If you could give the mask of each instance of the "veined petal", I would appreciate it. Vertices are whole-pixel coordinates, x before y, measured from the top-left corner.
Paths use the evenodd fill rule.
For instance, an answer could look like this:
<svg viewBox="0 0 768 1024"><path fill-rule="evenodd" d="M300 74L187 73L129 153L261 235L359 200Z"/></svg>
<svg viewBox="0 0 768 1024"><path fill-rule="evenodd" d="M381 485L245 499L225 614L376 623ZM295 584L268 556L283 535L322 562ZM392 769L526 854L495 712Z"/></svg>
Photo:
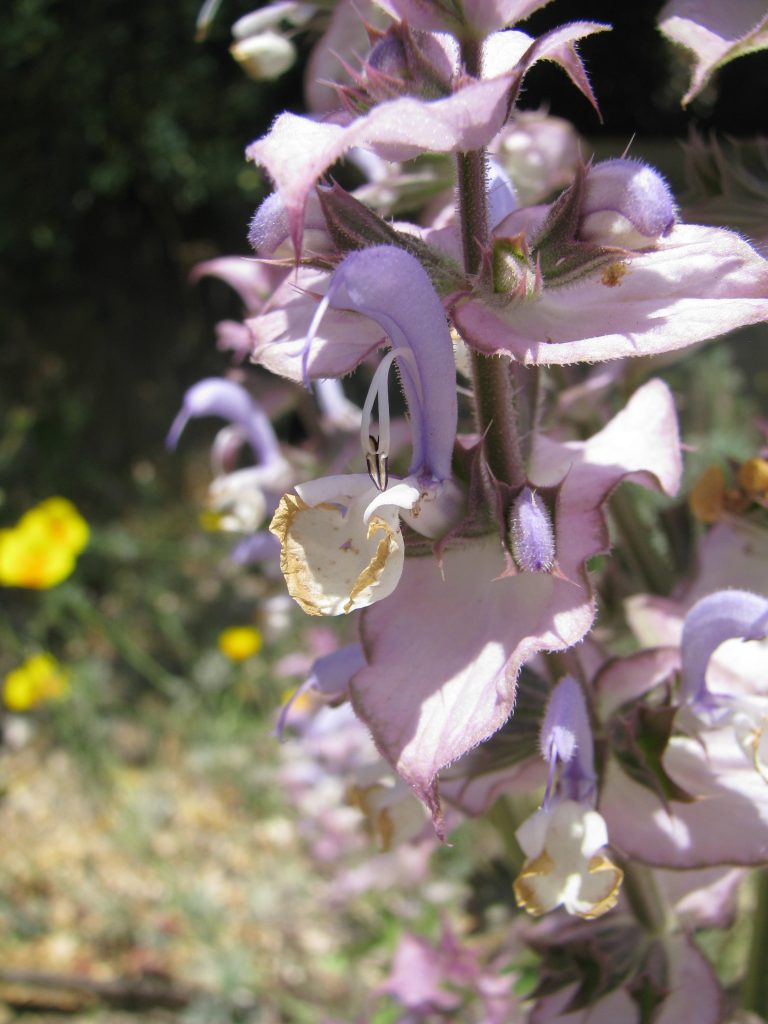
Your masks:
<svg viewBox="0 0 768 1024"><path fill-rule="evenodd" d="M448 5L430 0L378 0L379 4L393 17L405 20L414 27L430 31L461 33L467 30L481 37L523 20L551 0L467 0L454 6L455 14L450 10Z"/></svg>
<svg viewBox="0 0 768 1024"><path fill-rule="evenodd" d="M558 28L535 41L521 33L498 33L498 42L488 54L489 73L497 76L478 81L472 79L448 97L432 101L403 97L376 105L367 115L354 119L339 116L338 123L312 121L287 112L277 117L269 134L247 147L246 156L267 170L281 196L288 215L295 251L300 252L305 207L309 191L330 166L352 147L371 148L384 159L396 161L407 160L427 151L448 153L478 149L487 144L506 122L514 93L528 68L539 59L553 60L563 65L583 92L590 88L572 45L579 39L608 27L583 21Z"/></svg>
<svg viewBox="0 0 768 1024"><path fill-rule="evenodd" d="M385 159L398 160L410 159L427 150L449 152L479 148L490 140L506 120L510 83L504 78L471 83L449 97L431 102L405 97L377 105L370 113L346 124L313 121L290 113L279 115L267 136L251 144L246 151L247 157L267 170L281 196L289 218L295 251L300 252L305 204L310 190L331 165L353 146L371 147Z"/></svg>
<svg viewBox="0 0 768 1024"><path fill-rule="evenodd" d="M234 289L241 297L247 313L253 314L259 311L284 275L284 270L263 264L252 258L233 256L216 258L195 264L189 278L194 282L207 275L217 277Z"/></svg>
<svg viewBox="0 0 768 1024"><path fill-rule="evenodd" d="M672 800L666 807L654 792L631 779L613 759L609 759L598 809L607 822L613 845L630 857L652 865L680 869L709 867L726 864L737 865L764 864L768 848L768 786L735 740L732 727L703 731L696 738L672 737L664 756L664 769L674 782L698 799L685 803Z"/></svg>

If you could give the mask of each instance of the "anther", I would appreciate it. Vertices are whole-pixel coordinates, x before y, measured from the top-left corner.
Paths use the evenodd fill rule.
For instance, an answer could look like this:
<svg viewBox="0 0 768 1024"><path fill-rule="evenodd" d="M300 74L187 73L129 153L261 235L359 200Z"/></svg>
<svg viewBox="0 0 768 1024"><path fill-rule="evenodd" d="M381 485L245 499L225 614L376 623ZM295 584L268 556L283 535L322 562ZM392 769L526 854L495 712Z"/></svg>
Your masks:
<svg viewBox="0 0 768 1024"><path fill-rule="evenodd" d="M379 451L379 438L369 434L367 447L365 453L366 464L369 477L376 488L380 491L386 490L388 483L388 453Z"/></svg>

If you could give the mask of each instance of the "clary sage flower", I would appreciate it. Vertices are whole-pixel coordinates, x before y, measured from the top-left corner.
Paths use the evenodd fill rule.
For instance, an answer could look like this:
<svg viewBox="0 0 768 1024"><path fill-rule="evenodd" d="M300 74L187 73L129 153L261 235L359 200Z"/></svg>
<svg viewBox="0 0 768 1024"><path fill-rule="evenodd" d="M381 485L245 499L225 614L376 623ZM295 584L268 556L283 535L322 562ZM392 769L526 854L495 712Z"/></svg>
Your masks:
<svg viewBox="0 0 768 1024"><path fill-rule="evenodd" d="M315 319L318 323L328 306L356 311L378 323L394 347L383 359L372 380L362 417L361 446L368 473L323 478L299 485L281 499L270 528L282 543L281 565L291 596L310 614L345 614L385 598L396 589L404 565L405 544L400 525L401 518L420 536L435 540L447 532L461 514L462 494L451 475L451 459L456 434L457 406L453 349L442 306L423 268L414 257L398 248L383 246L352 253L339 265ZM390 431L388 375L393 361L397 363L408 407L413 450L409 474L400 480L389 475ZM372 418L374 404L378 415L378 430L374 433ZM305 344L310 349L315 332L311 330Z"/></svg>
<svg viewBox="0 0 768 1024"><path fill-rule="evenodd" d="M216 416L230 421L231 427L219 433L213 449L214 477L209 490L209 502L217 517L221 529L245 532L255 531L262 524L268 512L274 509L274 496L292 479L293 470L282 454L271 423L259 405L241 385L223 378L206 378L192 386L185 395L182 406L171 427L166 440L167 447L174 450L190 418ZM244 469L228 469L243 441L250 446L258 464Z"/></svg>
<svg viewBox="0 0 768 1024"><path fill-rule="evenodd" d="M575 679L566 676L555 688L550 697L542 725L540 742L542 753L551 767L543 806L517 829L516 836L527 858L515 882L515 894L519 904L536 917L562 905L569 913L586 918L598 917L616 905L623 873L603 852L608 842L608 832L604 819L594 808L598 781L594 769L593 739L583 695Z"/></svg>

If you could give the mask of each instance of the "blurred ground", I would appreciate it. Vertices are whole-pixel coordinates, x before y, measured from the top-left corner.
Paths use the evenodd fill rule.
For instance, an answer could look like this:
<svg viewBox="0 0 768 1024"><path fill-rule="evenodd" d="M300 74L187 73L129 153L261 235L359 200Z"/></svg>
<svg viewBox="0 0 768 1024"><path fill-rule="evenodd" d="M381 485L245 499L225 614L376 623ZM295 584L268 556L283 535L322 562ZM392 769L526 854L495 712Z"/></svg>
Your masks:
<svg viewBox="0 0 768 1024"><path fill-rule="evenodd" d="M322 879L306 857L291 819L277 801L272 742L264 736L229 738L199 735L186 744L179 735L166 734L151 753L152 737L138 725L123 725L114 731L116 760L106 789L89 786L73 753L33 743L1 757L6 796L0 808L0 830L6 838L0 874L0 926L4 934L0 997L11 1007L40 1006L84 1015L96 1005L134 1006L140 1014L165 1008L161 1021L174 1009L186 1019L224 1020L245 1015L259 1021L279 1021L290 1006L292 1020L311 1020L322 1004L354 997L349 976L340 971L339 953L349 938L343 917L330 921L324 907Z"/></svg>

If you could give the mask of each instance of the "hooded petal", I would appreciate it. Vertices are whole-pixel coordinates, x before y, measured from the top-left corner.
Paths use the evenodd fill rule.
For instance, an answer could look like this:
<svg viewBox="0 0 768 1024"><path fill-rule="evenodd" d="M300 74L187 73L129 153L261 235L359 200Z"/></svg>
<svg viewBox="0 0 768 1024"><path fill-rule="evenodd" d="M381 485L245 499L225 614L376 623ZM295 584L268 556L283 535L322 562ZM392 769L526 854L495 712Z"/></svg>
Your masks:
<svg viewBox="0 0 768 1024"><path fill-rule="evenodd" d="M259 405L244 387L224 378L205 378L188 389L184 397L181 409L174 420L166 440L167 447L174 450L183 431L190 419L205 416L216 416L227 420L239 428L258 458L265 463L277 463L284 465L277 439L269 419Z"/></svg>
<svg viewBox="0 0 768 1024"><path fill-rule="evenodd" d="M524 572L510 577L502 544L496 535L463 540L445 548L441 567L430 557L407 558L397 592L364 612L361 638L369 664L351 682L351 695L356 711L370 728L382 754L437 814L436 774L499 729L513 710L517 676L521 665L539 651L561 651L580 641L592 624L595 608L584 566L587 559L607 549L609 540L602 505L624 477L673 492L679 479L680 461L672 398L666 386L654 380L640 389L605 429L587 442L559 445L552 442L534 452L533 464L546 480L533 479L540 484L562 482L557 509L556 535L559 575Z"/></svg>
<svg viewBox="0 0 768 1024"><path fill-rule="evenodd" d="M768 320L768 263L737 234L720 229L679 224L652 251L637 253L603 268L599 276L589 276L569 285L545 288L532 298L505 301L500 296L484 301L478 297L459 297L453 302L452 317L464 340L477 350L490 354L506 354L527 364L559 365L655 354L677 350L746 325Z"/></svg>
<svg viewBox="0 0 768 1024"><path fill-rule="evenodd" d="M750 592L737 590L716 591L701 599L690 609L685 618L681 637L682 673L681 693L684 699L696 702L705 698L708 690L706 676L710 659L714 653L725 641L738 638L744 641L763 639L768 633L768 598Z"/></svg>
<svg viewBox="0 0 768 1024"><path fill-rule="evenodd" d="M334 273L328 295L331 308L353 310L373 320L387 335L394 349L408 351L413 358L409 360L398 359L398 367L408 405L413 445L411 473L425 472L439 480L449 479L457 422L456 371L451 338L442 305L426 272L416 258L402 249L385 245L353 252L345 258Z"/></svg>

